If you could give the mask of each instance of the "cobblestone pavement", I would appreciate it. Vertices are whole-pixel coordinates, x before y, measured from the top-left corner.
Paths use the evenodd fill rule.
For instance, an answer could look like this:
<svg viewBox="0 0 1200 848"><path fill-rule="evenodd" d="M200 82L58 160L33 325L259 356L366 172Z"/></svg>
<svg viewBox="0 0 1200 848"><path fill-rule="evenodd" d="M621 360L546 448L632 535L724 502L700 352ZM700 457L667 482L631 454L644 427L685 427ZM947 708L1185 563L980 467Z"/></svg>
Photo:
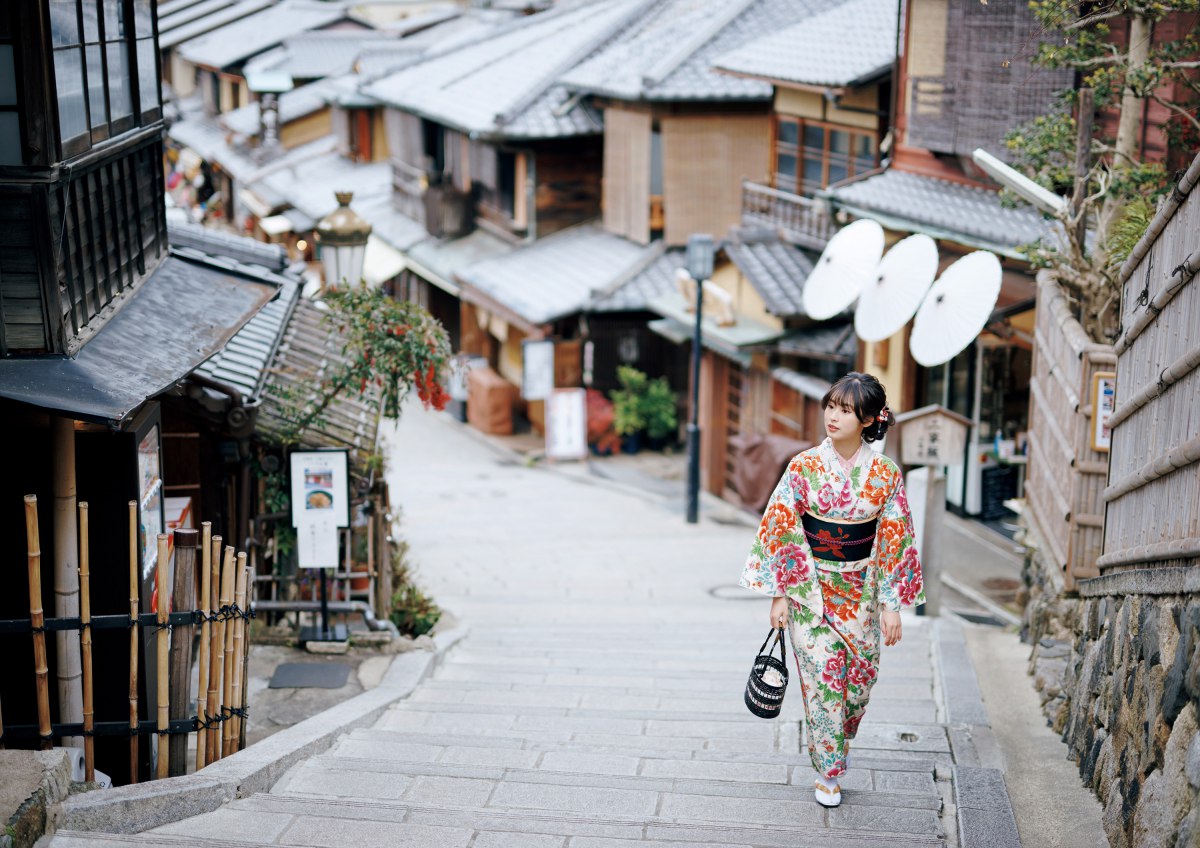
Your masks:
<svg viewBox="0 0 1200 848"><path fill-rule="evenodd" d="M687 526L675 500L514 461L444 417L412 408L391 438L391 488L421 581L471 631L411 697L388 710L374 726L345 734L333 748L291 770L267 793L240 799L219 810L134 837L112 837L112 844L235 844L245 845L620 848L624 846L810 846L824 848L973 844L958 835L989 823L990 844L1004 845L1012 817L997 772L952 761L951 746L973 751L971 733L973 680L959 634L905 613L902 645L884 650L881 677L852 753L841 808L826 811L813 801L811 765L801 749L798 690L788 696L784 717L771 723L751 716L740 700L751 660L765 633L768 602L734 586L752 530L713 520ZM55 848L75 848L76 837L60 833ZM78 845L105 848L107 838L90 837ZM956 796L951 777L963 777Z"/></svg>

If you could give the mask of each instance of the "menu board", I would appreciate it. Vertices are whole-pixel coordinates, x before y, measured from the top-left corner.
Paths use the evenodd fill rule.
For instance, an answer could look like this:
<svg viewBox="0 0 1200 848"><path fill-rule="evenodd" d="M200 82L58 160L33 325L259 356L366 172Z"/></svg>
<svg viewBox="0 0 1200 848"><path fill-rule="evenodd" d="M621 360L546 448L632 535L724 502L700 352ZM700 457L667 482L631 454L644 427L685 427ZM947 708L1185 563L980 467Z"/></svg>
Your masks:
<svg viewBox="0 0 1200 848"><path fill-rule="evenodd" d="M291 453L291 503L293 524L297 530L297 550L299 567L336 569L338 562L338 527L349 527L348 453L342 449L321 451L299 451Z"/></svg>
<svg viewBox="0 0 1200 848"><path fill-rule="evenodd" d="M138 444L137 454L139 490L140 542L142 549L142 578L147 580L154 571L158 554L157 535L164 532L163 485L161 467L160 426L155 423Z"/></svg>

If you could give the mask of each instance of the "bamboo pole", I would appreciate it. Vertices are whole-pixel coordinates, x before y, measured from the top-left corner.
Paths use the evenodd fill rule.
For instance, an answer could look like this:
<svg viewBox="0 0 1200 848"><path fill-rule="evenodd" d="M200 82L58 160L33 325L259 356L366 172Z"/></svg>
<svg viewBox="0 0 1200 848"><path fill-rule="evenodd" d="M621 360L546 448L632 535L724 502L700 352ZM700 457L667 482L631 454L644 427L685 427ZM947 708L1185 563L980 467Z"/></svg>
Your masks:
<svg viewBox="0 0 1200 848"><path fill-rule="evenodd" d="M139 631L138 616L139 612L138 527L137 502L131 500L128 504L129 514L129 590L130 596L129 689L128 693L130 734L130 784L137 784L139 775L138 657L139 651Z"/></svg>
<svg viewBox="0 0 1200 848"><path fill-rule="evenodd" d="M169 684L168 661L169 649L168 616L169 600L166 583L169 563L169 537L164 533L157 534L157 548L158 556L156 564L157 599L157 723L158 737L156 767L156 779L167 778L169 772L168 739L166 732L169 726Z"/></svg>
<svg viewBox="0 0 1200 848"><path fill-rule="evenodd" d="M52 741L52 733L49 700L48 671L44 624L44 612L42 604L40 538L37 511L37 499L35 495L26 495L24 499L27 537L28 569L31 622L33 629L33 636L39 729L42 749L50 749Z"/></svg>
<svg viewBox="0 0 1200 848"><path fill-rule="evenodd" d="M198 771L206 765L208 731L205 726L208 716L209 659L211 622L207 619L210 607L212 547L211 522L203 522L201 534L201 587L198 607L204 617L201 626L198 665L197 716L200 726L197 732L195 769Z"/></svg>
<svg viewBox="0 0 1200 848"><path fill-rule="evenodd" d="M220 703L221 681L223 662L224 621L214 621L210 630L209 670L207 703L208 717L210 721L219 717L221 713ZM213 613L219 612L221 606L220 595L221 580L222 536L212 536L212 547L209 603ZM220 724L211 724L207 731L206 754L206 765L220 758Z"/></svg>
<svg viewBox="0 0 1200 848"><path fill-rule="evenodd" d="M79 540L80 544L79 557L80 613L81 627L80 637L83 709L82 713L84 733L85 779L89 783L95 779L94 758L94 688L92 658L92 642L90 596L89 518L87 502L78 502Z"/></svg>
<svg viewBox="0 0 1200 848"><path fill-rule="evenodd" d="M239 710L242 705L242 683L244 668L244 652L246 621L244 617L239 616L233 623L233 667L230 705L232 710ZM237 608L244 611L246 601L247 579L246 553L241 551L237 554L236 585L234 604ZM230 752L236 752L240 738L241 717L235 714L229 719Z"/></svg>
<svg viewBox="0 0 1200 848"><path fill-rule="evenodd" d="M231 703L232 691L233 655L233 640L234 625L226 620L219 625L222 641L222 679L221 714L224 719L221 724L221 735L220 758L230 754L231 726L226 709ZM233 603L234 577L233 546L227 546L225 551L221 583L221 608L227 608Z"/></svg>
<svg viewBox="0 0 1200 848"><path fill-rule="evenodd" d="M51 570L53 590L52 616L64 618L77 618L80 612L76 474L75 461L75 421L56 416L51 419L53 496L52 517L53 559L47 563ZM53 634L53 647L56 657L56 687L58 720L65 724L81 723L83 719L81 648L77 634L62 630ZM65 747L81 747L82 738L74 736L63 736L58 744Z"/></svg>
<svg viewBox="0 0 1200 848"><path fill-rule="evenodd" d="M240 704L244 712L248 704L248 684L249 672L248 668L250 645L249 618L243 621L245 628L244 633L243 650L241 658L242 668L240 695ZM256 566L249 564L246 569L247 577L247 590L245 604L245 612L249 613L253 605L256 592L255 585ZM247 722L243 716L238 718L237 750L243 750L246 744Z"/></svg>
<svg viewBox="0 0 1200 848"><path fill-rule="evenodd" d="M188 719L191 700L191 663L194 627L190 624L174 626L171 631L170 664L170 718L174 721ZM175 559L171 608L181 611L194 609L195 591L195 565L198 530L182 528L175 530ZM169 772L171 776L185 775L187 771L187 734L172 734L169 738Z"/></svg>

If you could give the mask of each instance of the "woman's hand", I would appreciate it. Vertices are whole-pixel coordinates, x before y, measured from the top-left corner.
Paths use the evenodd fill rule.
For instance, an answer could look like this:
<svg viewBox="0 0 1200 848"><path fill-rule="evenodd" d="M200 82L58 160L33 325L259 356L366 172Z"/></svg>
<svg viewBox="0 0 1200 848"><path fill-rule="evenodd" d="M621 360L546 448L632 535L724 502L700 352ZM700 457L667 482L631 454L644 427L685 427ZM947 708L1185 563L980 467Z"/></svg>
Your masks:
<svg viewBox="0 0 1200 848"><path fill-rule="evenodd" d="M780 596L774 598L771 605L770 620L772 627L782 628L786 627L789 611L789 602L786 596Z"/></svg>
<svg viewBox="0 0 1200 848"><path fill-rule="evenodd" d="M901 616L898 612L888 611L882 611L881 624L884 640L884 645L891 646L896 644L901 640L902 634Z"/></svg>

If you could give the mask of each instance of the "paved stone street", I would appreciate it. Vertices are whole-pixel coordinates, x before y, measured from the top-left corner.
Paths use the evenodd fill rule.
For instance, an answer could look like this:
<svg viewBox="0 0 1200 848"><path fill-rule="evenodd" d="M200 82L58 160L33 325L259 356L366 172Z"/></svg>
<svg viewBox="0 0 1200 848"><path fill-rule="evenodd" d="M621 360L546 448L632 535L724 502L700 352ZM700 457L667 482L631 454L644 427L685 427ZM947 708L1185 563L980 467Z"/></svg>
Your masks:
<svg viewBox="0 0 1200 848"><path fill-rule="evenodd" d="M470 631L411 697L390 708L374 726L345 734L331 750L300 763L267 793L137 836L112 837L114 844L275 844L301 846L423 846L619 848L626 845L841 846L951 845L958 843L949 743L973 750L966 726L987 721L947 706L975 684L960 637L939 649L955 631L906 614L903 644L885 651L880 679L852 755L841 808L825 811L812 798L812 768L800 750L798 686L788 697L784 719L768 723L750 715L740 700L751 658L765 633L767 602L734 587L752 530L710 520L688 527L675 500L512 460L447 418L412 409L392 438L391 487L421 580ZM1001 783L987 782L1000 772L975 768L982 777L964 806L1011 821ZM106 838L59 835L55 848L102 847Z"/></svg>

